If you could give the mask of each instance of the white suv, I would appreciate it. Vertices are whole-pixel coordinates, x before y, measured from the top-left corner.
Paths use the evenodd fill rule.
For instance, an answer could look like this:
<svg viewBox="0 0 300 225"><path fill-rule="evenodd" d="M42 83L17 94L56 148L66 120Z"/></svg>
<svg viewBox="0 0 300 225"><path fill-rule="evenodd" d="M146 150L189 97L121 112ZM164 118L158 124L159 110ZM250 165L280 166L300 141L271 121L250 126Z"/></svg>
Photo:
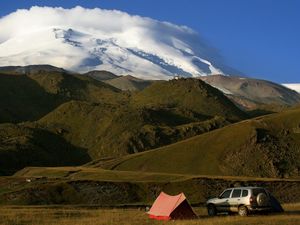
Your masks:
<svg viewBox="0 0 300 225"><path fill-rule="evenodd" d="M230 188L225 190L220 194L218 198L213 198L208 200L206 204L207 204L207 208L209 216L213 216L220 212L238 212L239 215L244 216L248 216L249 212L262 211L271 211L270 195L264 188L256 187L236 187L234 188Z"/></svg>

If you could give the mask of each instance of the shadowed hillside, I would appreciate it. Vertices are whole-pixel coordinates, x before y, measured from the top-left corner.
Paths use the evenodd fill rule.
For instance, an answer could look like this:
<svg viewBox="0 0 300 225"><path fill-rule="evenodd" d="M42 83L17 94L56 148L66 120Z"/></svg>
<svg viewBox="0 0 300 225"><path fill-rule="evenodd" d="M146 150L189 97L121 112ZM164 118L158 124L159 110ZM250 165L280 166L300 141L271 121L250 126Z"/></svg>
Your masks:
<svg viewBox="0 0 300 225"><path fill-rule="evenodd" d="M23 168L28 165L37 166L43 166L47 165L50 166L79 165L87 162L91 159L87 154L85 149L73 146L57 135L41 129L18 125L8 124L0 124L0 175L9 175Z"/></svg>
<svg viewBox="0 0 300 225"><path fill-rule="evenodd" d="M17 74L13 71L10 73L0 73L0 122L18 122L30 120L31 121L36 120L40 118L53 110L62 103L72 100L80 100L94 102L100 102L119 103L125 100L126 96L121 93L118 89L96 80L78 75L72 75L64 72L54 71L33 70L36 71L25 74L21 73Z"/></svg>
<svg viewBox="0 0 300 225"><path fill-rule="evenodd" d="M35 120L46 114L51 111L65 100L51 93L46 92L44 88L40 86L37 82L24 75L12 75L0 74L0 122L17 122L29 120Z"/></svg>

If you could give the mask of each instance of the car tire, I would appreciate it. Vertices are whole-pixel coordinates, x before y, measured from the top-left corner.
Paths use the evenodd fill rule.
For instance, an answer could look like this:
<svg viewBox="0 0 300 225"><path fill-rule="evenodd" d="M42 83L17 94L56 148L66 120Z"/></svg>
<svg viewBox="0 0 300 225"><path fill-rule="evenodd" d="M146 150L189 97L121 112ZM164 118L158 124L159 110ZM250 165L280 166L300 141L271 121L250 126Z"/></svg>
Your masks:
<svg viewBox="0 0 300 225"><path fill-rule="evenodd" d="M268 206L269 200L268 196L264 193L260 193L256 196L258 197L256 198L258 206Z"/></svg>
<svg viewBox="0 0 300 225"><path fill-rule="evenodd" d="M217 215L217 211L215 206L211 204L207 206L207 211L209 216L216 216Z"/></svg>
<svg viewBox="0 0 300 225"><path fill-rule="evenodd" d="M248 212L249 214L248 209L246 206L240 206L238 209L238 214L241 216L248 216Z"/></svg>

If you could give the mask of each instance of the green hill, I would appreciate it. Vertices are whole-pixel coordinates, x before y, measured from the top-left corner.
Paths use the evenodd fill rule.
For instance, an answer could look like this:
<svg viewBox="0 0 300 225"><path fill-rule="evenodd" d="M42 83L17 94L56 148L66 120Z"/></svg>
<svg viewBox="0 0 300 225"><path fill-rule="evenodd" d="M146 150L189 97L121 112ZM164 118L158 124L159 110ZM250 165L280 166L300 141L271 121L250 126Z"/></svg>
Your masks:
<svg viewBox="0 0 300 225"><path fill-rule="evenodd" d="M62 105L55 110L44 117L39 122L40 126L54 133L59 133L62 137L73 145L88 149L89 155L94 159L105 157L115 157L132 153L143 151L171 143L227 125L229 122L220 117L216 117L203 121L194 121L188 118L180 117L171 113L157 111L145 108L137 108L126 105L121 105L99 104L76 101L72 101Z"/></svg>
<svg viewBox="0 0 300 225"><path fill-rule="evenodd" d="M106 102L119 104L127 98L121 91L111 86L91 78L78 75L72 75L64 72L54 71L47 71L37 70L39 71L25 74L0 73L0 122L11 122L32 121L40 118L53 110L62 103L72 100L78 100L94 102Z"/></svg>
<svg viewBox="0 0 300 225"><path fill-rule="evenodd" d="M161 108L165 108L179 115L191 117L197 119L203 119L210 118L214 116L221 116L232 121L238 121L246 117L245 113L237 108L233 103L218 90L198 79L181 79L177 80L163 81L153 83L153 84L142 91L133 96L132 100L132 104L146 107Z"/></svg>
<svg viewBox="0 0 300 225"><path fill-rule="evenodd" d="M300 153L300 108L294 108L283 112L237 123L173 144L143 153L126 156L122 158L98 164L103 167L116 170L135 171L158 172L184 174L221 175L246 176L279 177L286 176L299 177ZM97 162L92 166L97 166Z"/></svg>

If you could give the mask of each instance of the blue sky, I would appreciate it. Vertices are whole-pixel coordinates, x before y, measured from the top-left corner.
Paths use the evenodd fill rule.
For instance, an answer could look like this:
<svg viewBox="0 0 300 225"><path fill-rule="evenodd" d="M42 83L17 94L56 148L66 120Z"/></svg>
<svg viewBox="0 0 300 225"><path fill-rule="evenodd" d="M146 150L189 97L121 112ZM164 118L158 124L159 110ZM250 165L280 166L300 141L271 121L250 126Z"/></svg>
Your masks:
<svg viewBox="0 0 300 225"><path fill-rule="evenodd" d="M19 8L29 8L34 5L45 6L60 6L66 8L70 8L78 5L90 8L98 7L108 9L118 9L133 14L150 17L156 19L190 27L197 31L214 46L219 49L227 64L241 71L248 76L270 80L281 83L287 83L300 82L300 0L84 0L0 0L0 16L4 16L14 11Z"/></svg>

